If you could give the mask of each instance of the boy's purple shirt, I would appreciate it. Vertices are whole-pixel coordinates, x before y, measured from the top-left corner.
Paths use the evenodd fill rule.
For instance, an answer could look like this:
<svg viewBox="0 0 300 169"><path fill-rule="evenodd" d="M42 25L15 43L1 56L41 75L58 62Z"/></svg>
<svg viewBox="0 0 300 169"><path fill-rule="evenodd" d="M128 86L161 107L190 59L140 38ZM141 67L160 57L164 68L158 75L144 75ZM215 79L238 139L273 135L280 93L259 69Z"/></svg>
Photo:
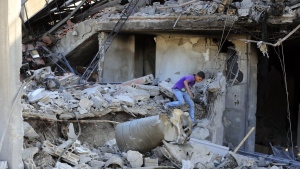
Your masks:
<svg viewBox="0 0 300 169"><path fill-rule="evenodd" d="M185 88L184 81L187 80L188 82L188 84L191 88L195 83L195 77L192 75L188 75L183 77L178 81L176 82L172 89L177 89L182 90L180 89Z"/></svg>

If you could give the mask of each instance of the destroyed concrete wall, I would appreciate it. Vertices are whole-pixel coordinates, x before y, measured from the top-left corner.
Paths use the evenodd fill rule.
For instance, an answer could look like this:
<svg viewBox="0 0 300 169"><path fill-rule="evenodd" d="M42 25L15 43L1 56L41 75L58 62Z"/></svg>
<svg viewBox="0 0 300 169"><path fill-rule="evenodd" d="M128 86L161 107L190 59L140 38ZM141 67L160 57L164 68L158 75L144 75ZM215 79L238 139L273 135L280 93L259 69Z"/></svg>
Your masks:
<svg viewBox="0 0 300 169"><path fill-rule="evenodd" d="M251 128L251 127L255 127L255 123L256 119L255 115L256 111L256 100L257 78L257 56L256 47L246 43L236 41L232 41L235 45L237 50L239 51L240 61L239 60L240 71L243 72L243 79L240 83L236 84L227 84L226 107L223 118L223 122L225 130L224 136L224 141L230 145L236 147L244 137ZM253 134L247 141L242 148L247 150L254 151L255 134Z"/></svg>
<svg viewBox="0 0 300 169"><path fill-rule="evenodd" d="M95 36L97 33L95 29L86 22L81 22L73 26L75 27L72 29L74 30L69 31L63 36L57 35L60 39L57 43L51 50L55 53L61 53L66 56L75 49L78 48L80 48L80 46L88 44L87 42L92 43L94 43L93 42L97 44L97 36ZM95 38L92 38L94 34ZM85 57L83 56L82 56L80 57Z"/></svg>
<svg viewBox="0 0 300 169"><path fill-rule="evenodd" d="M135 39L133 35L118 35L108 50L105 54L103 72L103 82L122 82L133 79L134 77L134 63L135 43Z"/></svg>
<svg viewBox="0 0 300 169"><path fill-rule="evenodd" d="M218 48L218 42L213 41L213 37L198 36L192 35L164 35L156 36L156 78L159 78L161 80L165 80L171 77L171 82L174 83L180 78L185 75L189 74L193 74L201 70L205 70L207 74L212 71L212 67L215 63L206 63L215 56L217 52ZM220 60L224 60L224 56L222 53L219 58ZM220 64L217 69L221 70L224 68L219 68Z"/></svg>
<svg viewBox="0 0 300 169"><path fill-rule="evenodd" d="M22 55L21 36L22 38L21 29L21 22L19 17L19 13L21 8L19 0L0 0L0 16L1 22L0 31L2 32L0 35L1 44L0 49L0 57L1 61L0 72L0 82L1 86L0 93L1 118L0 125L0 161L8 161L8 168L19 169L23 168L22 157L21 159L23 140L23 136L21 106L21 97L22 89L20 89L19 70L21 66Z"/></svg>
<svg viewBox="0 0 300 169"><path fill-rule="evenodd" d="M171 82L174 83L180 78L185 75L195 73L200 70L205 71L208 79L212 73L223 72L226 78L227 84L227 89L225 103L225 109L223 117L224 131L224 142L236 147L243 138L251 126L255 126L256 96L256 72L257 68L256 49L249 46L243 42L232 39L247 39L247 36L231 35L228 38L234 46L236 52L234 56L235 60L231 61L232 56L228 56L228 53L220 53L219 57L215 57L218 51L219 40L220 40L218 36L214 37L189 35L161 35L156 37L156 77L160 80L165 80L171 77ZM215 107L213 112L222 113L224 109L220 100L219 106ZM254 137L249 139L247 149L254 150ZM230 75L232 74L239 73L237 77ZM232 70L232 66L236 68L236 70ZM218 144L223 143L221 142L214 142ZM222 125L218 127L222 130ZM221 116L216 116L216 119ZM217 140L217 137L212 140ZM220 134L215 134L216 136Z"/></svg>

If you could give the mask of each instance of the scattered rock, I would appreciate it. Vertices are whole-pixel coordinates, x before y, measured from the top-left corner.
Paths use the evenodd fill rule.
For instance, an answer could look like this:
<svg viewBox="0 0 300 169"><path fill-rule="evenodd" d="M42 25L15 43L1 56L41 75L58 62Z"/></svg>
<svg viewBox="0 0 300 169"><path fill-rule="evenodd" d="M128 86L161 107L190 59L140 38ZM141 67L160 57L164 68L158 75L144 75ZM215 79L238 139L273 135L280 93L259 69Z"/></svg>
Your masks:
<svg viewBox="0 0 300 169"><path fill-rule="evenodd" d="M127 153L127 159L129 162L132 168L141 167L143 164L143 155L137 151L133 151L129 150Z"/></svg>

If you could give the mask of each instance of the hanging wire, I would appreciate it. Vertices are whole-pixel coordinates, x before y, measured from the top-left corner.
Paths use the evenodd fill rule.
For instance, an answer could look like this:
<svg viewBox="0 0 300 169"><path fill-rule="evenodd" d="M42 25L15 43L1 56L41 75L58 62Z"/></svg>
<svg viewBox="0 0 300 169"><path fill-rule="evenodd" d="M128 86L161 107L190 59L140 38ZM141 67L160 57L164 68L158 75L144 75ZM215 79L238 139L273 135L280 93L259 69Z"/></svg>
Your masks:
<svg viewBox="0 0 300 169"><path fill-rule="evenodd" d="M289 95L287 87L286 69L285 62L285 58L284 53L283 44L281 44L281 48L282 60L280 57L279 51L277 52L274 46L274 50L277 55L280 62L283 73L283 77L285 85L286 98L287 104L287 118L289 122L289 128L287 133L287 137L288 143L291 143L291 148L293 155L293 159L295 158L294 153L293 135L292 128L291 119L290 110L289 99Z"/></svg>

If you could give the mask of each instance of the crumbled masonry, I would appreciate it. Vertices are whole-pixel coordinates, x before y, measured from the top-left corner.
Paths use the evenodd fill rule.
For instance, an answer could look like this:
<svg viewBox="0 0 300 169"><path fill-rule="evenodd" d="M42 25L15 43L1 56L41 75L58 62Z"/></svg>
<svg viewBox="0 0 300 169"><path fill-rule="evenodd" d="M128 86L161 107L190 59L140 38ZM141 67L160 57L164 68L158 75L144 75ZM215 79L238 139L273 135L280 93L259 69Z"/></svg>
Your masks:
<svg viewBox="0 0 300 169"><path fill-rule="evenodd" d="M181 109L163 110L161 106L172 98L170 84L162 81L158 86L152 85L149 79L145 81L139 79L115 85L101 85L97 84L87 85L76 85L77 76L68 74L64 76L52 76L59 88L46 88L47 83L43 83L42 79L53 73L47 68L43 68L34 72L34 78L25 89L26 93L23 97L23 117L28 122L24 122L25 142L26 148L23 154L24 165L30 168L77 168L145 168L149 169L160 168L183 168L187 169L198 168L237 168L258 166L261 162L257 159L231 153L228 148L214 143L214 134L216 125L212 125L212 121L216 121L217 116L211 119L203 118L193 127L189 114ZM123 115L124 120L115 125L114 138L101 146L92 146L92 142L80 142L77 137L78 127L73 111L79 120L84 119L101 118L113 113ZM215 78L206 80L202 85L197 85L193 90L200 101L199 106L206 106L204 97L222 89L222 74L218 74ZM46 139L41 143L40 128L34 128L29 124L34 124L34 118L46 122L67 122L66 127L61 126L61 133L49 130L52 135L61 135L55 138L45 135ZM61 162L55 161L61 156ZM98 134L83 129L91 134ZM113 122L108 120L102 120L106 122ZM269 162L268 167L273 165ZM202 93L197 96L197 92Z"/></svg>
<svg viewBox="0 0 300 169"><path fill-rule="evenodd" d="M289 54L298 49L300 23L300 0L271 1L267 0L105 0L45 0L22 0L22 7L17 19L22 21L22 33L8 27L7 22L0 30L7 33L3 40L3 51L9 51L9 62L5 62L17 67L20 80L25 87L21 87L16 102L8 116L3 117L7 122L20 120L19 128L7 124L10 146L17 144L13 138L20 139L18 149L23 152L16 161L23 162L19 166L28 169L117 169L121 168L148 169L174 168L186 169L300 169L300 152L298 148L300 141L300 123L299 98L297 94L289 95L288 92L299 93L298 68L291 69L290 63L299 65L299 59L290 60L291 56L284 58L285 53ZM191 121L188 105L166 109L166 103L177 100L172 88L177 80L186 75L200 71L204 71L206 78L191 87L195 109L195 122ZM274 93L269 91L285 87L286 92L278 91L280 96L287 95L286 107L267 110L265 105L274 106L265 100L272 99ZM10 168L11 162L0 159L0 169ZM11 81L14 77L0 79L17 88L18 82ZM22 109L22 118L15 118L16 107ZM269 117L271 113L281 114L276 122ZM11 48L14 39L20 40L18 49ZM12 57L18 52L22 55L21 61ZM15 23L10 14L4 21ZM297 134L293 133L295 122L298 122ZM289 127L287 138L278 138L286 135L285 126ZM293 135L297 136L298 145L292 143L296 140ZM291 44L297 47L289 52ZM287 122L278 125L284 117ZM13 131L21 128L19 135ZM284 112L289 112L287 121ZM275 103L279 105L282 101L278 99ZM4 93L16 92L10 89ZM18 68L13 60L18 60ZM17 37L11 36L16 31Z"/></svg>

